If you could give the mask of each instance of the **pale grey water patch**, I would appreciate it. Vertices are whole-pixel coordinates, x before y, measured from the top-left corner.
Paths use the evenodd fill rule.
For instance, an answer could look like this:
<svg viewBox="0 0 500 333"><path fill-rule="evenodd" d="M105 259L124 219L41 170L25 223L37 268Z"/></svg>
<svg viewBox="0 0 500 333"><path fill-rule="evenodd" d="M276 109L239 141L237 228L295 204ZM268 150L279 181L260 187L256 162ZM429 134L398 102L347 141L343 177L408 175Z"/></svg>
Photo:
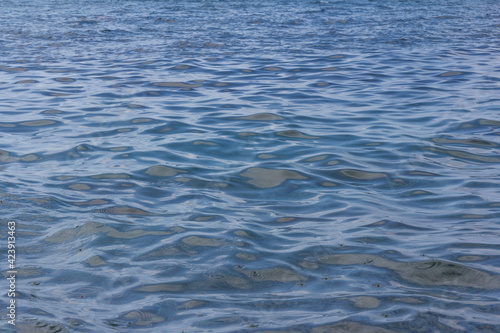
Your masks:
<svg viewBox="0 0 500 333"><path fill-rule="evenodd" d="M60 78L56 78L53 80L60 82L74 82L75 80L76 79L65 77L58 77Z"/></svg>
<svg viewBox="0 0 500 333"><path fill-rule="evenodd" d="M30 79L25 79L27 80L22 80L15 83L17 84L29 84L38 83L38 81Z"/></svg>
<svg viewBox="0 0 500 333"><path fill-rule="evenodd" d="M243 117L237 118L238 119L246 120L261 121L269 121L280 120L284 120L284 118L275 114L271 113L257 113L255 114Z"/></svg>
<svg viewBox="0 0 500 333"><path fill-rule="evenodd" d="M305 162L314 162L321 161L329 157L329 155L320 155L312 157L311 157L305 160Z"/></svg>
<svg viewBox="0 0 500 333"><path fill-rule="evenodd" d="M273 281L285 283L307 281L308 278L288 268L284 267L275 267L271 268L254 270L248 270L236 268L236 271L242 273L252 280L259 281Z"/></svg>
<svg viewBox="0 0 500 333"><path fill-rule="evenodd" d="M146 173L152 176L159 177L171 177L176 175L180 173L187 173L187 171L173 168L161 165L157 165L147 169Z"/></svg>
<svg viewBox="0 0 500 333"><path fill-rule="evenodd" d="M329 255L317 258L319 263L333 265L371 265L390 269L394 271L403 279L415 284L433 286L447 286L445 285L482 289L491 290L500 289L500 275L495 275L462 265L449 262L434 260L411 262L407 263L388 260L382 257L359 254L341 254L337 255Z"/></svg>
<svg viewBox="0 0 500 333"><path fill-rule="evenodd" d="M168 319L165 317L159 316L151 312L137 311L131 311L124 315L124 318L130 321L131 325L142 327L151 327L152 325L166 321Z"/></svg>
<svg viewBox="0 0 500 333"><path fill-rule="evenodd" d="M260 154L259 153L258 158L265 159L269 159L276 158L276 156L272 154L267 154L268 153L264 154Z"/></svg>
<svg viewBox="0 0 500 333"><path fill-rule="evenodd" d="M131 121L131 123L135 124L140 123L145 123L154 122L154 119L148 118L136 118ZM130 105L129 106L130 108Z"/></svg>
<svg viewBox="0 0 500 333"><path fill-rule="evenodd" d="M193 142L193 145L204 146L218 146L218 144L213 142L201 140L198 140Z"/></svg>
<svg viewBox="0 0 500 333"><path fill-rule="evenodd" d="M104 174L94 175L89 178L96 179L127 179L131 178L131 176L127 174L114 173L105 173L107 174Z"/></svg>
<svg viewBox="0 0 500 333"><path fill-rule="evenodd" d="M438 138L434 138L431 140L437 143L452 144L474 145L476 146L493 147L498 147L498 144L488 141L484 140L472 139L458 139Z"/></svg>
<svg viewBox="0 0 500 333"><path fill-rule="evenodd" d="M72 184L68 186L70 189L78 191L84 191L92 189L90 188L92 187L87 184L79 183L75 183L77 184Z"/></svg>
<svg viewBox="0 0 500 333"><path fill-rule="evenodd" d="M174 232L164 231L146 231L144 230L120 231L115 228L99 223L93 222L89 222L82 225L78 225L71 229L63 230L45 238L45 242L56 243L61 243L80 238L85 238L94 235L103 233L110 237L121 239L131 239L151 235L156 235L163 236L172 234Z"/></svg>
<svg viewBox="0 0 500 333"><path fill-rule="evenodd" d="M348 177L360 180L371 180L383 178L388 177L386 174L377 172L371 172L359 170L349 169L344 169L340 172L344 175Z"/></svg>
<svg viewBox="0 0 500 333"><path fill-rule="evenodd" d="M75 202L72 204L79 206L89 206L100 205L104 205L110 203L110 201L109 200L99 199L92 199L92 200L81 202Z"/></svg>
<svg viewBox="0 0 500 333"><path fill-rule="evenodd" d="M283 69L279 67L274 67L270 66L272 67L267 67L263 68L264 70L271 71L283 71Z"/></svg>
<svg viewBox="0 0 500 333"><path fill-rule="evenodd" d="M190 89L200 87L203 85L201 84L193 84L181 82L160 82L152 84L159 87L172 87L177 88Z"/></svg>
<svg viewBox="0 0 500 333"><path fill-rule="evenodd" d="M97 256L94 256L86 260L86 263L93 267L106 265L107 263L101 257Z"/></svg>
<svg viewBox="0 0 500 333"><path fill-rule="evenodd" d="M31 162L36 161L39 157L33 154L30 154L23 156L20 160L24 162Z"/></svg>
<svg viewBox="0 0 500 333"><path fill-rule="evenodd" d="M379 307L381 305L381 301L378 299L374 297L366 296L357 296L359 297L354 297L349 300L358 308L361 309L371 309Z"/></svg>
<svg viewBox="0 0 500 333"><path fill-rule="evenodd" d="M171 292L181 292L185 289L186 289L184 285L180 284L157 284L155 285L150 285L142 286L136 289L137 291L144 292L154 293Z"/></svg>
<svg viewBox="0 0 500 333"><path fill-rule="evenodd" d="M226 242L212 238L203 237L197 236L190 236L183 239L182 242L188 245L193 246L202 246L215 247L219 247L224 245L227 244Z"/></svg>
<svg viewBox="0 0 500 333"><path fill-rule="evenodd" d="M500 157L494 156L486 156L477 154L469 153L464 151L448 149L437 148L433 147L429 147L428 150L434 152L451 156L460 158L465 160L469 160L488 163L499 163L500 161Z"/></svg>
<svg viewBox="0 0 500 333"><path fill-rule="evenodd" d="M308 135L295 130L287 130L285 131L281 131L277 133L277 135L285 137L303 139L317 139L320 137Z"/></svg>
<svg viewBox="0 0 500 333"><path fill-rule="evenodd" d="M141 215L145 216L150 215L154 215L154 214L138 208L126 206L113 206L115 207L110 207L102 209L96 210L96 212L108 214L119 215Z"/></svg>
<svg viewBox="0 0 500 333"><path fill-rule="evenodd" d="M252 179L247 182L259 188L268 188L275 187L280 185L287 180L292 179L299 180L303 180L308 178L294 171L282 169L251 168L240 174L241 176Z"/></svg>

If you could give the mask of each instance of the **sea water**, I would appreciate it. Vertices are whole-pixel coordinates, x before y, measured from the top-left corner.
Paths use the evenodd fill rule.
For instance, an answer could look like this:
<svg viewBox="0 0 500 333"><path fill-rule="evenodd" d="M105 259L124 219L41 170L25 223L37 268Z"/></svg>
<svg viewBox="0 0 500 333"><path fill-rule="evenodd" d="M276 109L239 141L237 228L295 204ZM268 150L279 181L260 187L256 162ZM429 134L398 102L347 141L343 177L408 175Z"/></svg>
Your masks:
<svg viewBox="0 0 500 333"><path fill-rule="evenodd" d="M500 328L500 2L464 0L379 1L357 0L227 0L156 0L5 0L0 3L0 195L3 278L1 294L2 332L431 332L498 332ZM9 268L7 263L9 222L15 222L15 297L8 296ZM16 299L15 326L8 323L10 299Z"/></svg>

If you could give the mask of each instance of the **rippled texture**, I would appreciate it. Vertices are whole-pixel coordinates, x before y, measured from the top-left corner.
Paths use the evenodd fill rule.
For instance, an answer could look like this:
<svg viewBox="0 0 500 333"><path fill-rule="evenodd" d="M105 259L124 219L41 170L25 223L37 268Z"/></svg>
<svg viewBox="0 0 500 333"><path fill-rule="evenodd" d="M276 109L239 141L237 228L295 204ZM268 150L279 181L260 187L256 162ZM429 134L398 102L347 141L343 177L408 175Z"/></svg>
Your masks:
<svg viewBox="0 0 500 333"><path fill-rule="evenodd" d="M19 332L425 332L432 331L493 332L500 331L500 191L500 44L500 1L204 1L68 1L0 2L0 180L1 231L6 239L8 220L17 221L18 321ZM5 319L8 299L2 292L1 307Z"/></svg>

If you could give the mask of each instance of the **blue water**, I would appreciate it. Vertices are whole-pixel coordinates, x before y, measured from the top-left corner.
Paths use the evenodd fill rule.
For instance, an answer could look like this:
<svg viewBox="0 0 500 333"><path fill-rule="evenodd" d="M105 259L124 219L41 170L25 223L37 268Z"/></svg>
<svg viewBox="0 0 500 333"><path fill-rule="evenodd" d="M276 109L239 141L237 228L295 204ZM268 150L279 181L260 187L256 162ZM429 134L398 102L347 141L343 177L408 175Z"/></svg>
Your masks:
<svg viewBox="0 0 500 333"><path fill-rule="evenodd" d="M0 2L0 188L2 272L7 276L7 222L16 221L17 313L15 329L7 323L8 287L4 278L0 300L3 332L481 332L500 332L500 1L448 0L224 1L8 0Z"/></svg>

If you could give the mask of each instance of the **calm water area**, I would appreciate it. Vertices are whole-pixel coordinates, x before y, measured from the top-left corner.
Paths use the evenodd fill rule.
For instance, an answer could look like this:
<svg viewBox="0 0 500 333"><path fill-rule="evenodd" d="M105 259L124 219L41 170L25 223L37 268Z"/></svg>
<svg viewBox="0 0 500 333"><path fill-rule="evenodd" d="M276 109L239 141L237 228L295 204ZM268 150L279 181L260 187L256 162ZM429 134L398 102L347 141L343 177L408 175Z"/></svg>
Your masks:
<svg viewBox="0 0 500 333"><path fill-rule="evenodd" d="M1 332L185 332L500 332L500 0L321 0L36 0L30 1L4 0L0 4L0 240L2 279L0 297ZM8 221L16 222L16 326L9 325L7 245Z"/></svg>

